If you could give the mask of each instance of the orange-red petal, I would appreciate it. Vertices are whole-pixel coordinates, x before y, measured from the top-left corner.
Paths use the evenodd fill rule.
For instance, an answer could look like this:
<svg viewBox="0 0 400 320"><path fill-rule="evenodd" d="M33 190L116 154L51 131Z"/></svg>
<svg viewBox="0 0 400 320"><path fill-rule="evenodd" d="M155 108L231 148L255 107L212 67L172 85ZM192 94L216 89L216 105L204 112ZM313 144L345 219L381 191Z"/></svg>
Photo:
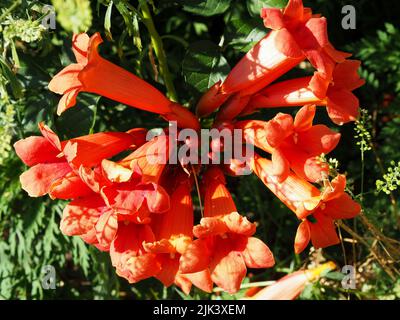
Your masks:
<svg viewBox="0 0 400 320"><path fill-rule="evenodd" d="M42 122L41 121L38 125L39 129L41 132L41 133L54 147L55 148L61 151L62 147L62 145L59 138L55 132L53 131L46 125Z"/></svg>
<svg viewBox="0 0 400 320"><path fill-rule="evenodd" d="M203 183L205 187L204 202L204 217L208 217L221 216L232 213L237 211L236 206L229 191L228 190L225 185L225 181L223 173L219 168L215 167L211 167L206 173L203 179Z"/></svg>
<svg viewBox="0 0 400 320"><path fill-rule="evenodd" d="M180 269L183 274L200 272L208 267L210 262L210 255L211 253L208 246L206 239L199 239L192 242L187 248L185 252L181 255L180 262Z"/></svg>
<svg viewBox="0 0 400 320"><path fill-rule="evenodd" d="M147 225L139 225L132 223L125 224L124 222L120 222L118 226L118 231L116 236L112 242L110 248L110 254L112 263L119 275L126 278L130 283L134 283L149 277L154 276L161 270L161 265L156 259L156 255L149 253L145 253L142 246L142 242L154 242L155 238L150 227Z"/></svg>
<svg viewBox="0 0 400 320"><path fill-rule="evenodd" d="M196 115L199 117L205 117L209 115L219 108L229 97L230 95L220 93L221 87L221 81L218 81L211 87L205 92L198 102L196 106Z"/></svg>
<svg viewBox="0 0 400 320"><path fill-rule="evenodd" d="M306 219L299 224L296 234L294 244L294 249L296 254L300 254L307 246L310 241L311 237L309 223Z"/></svg>
<svg viewBox="0 0 400 320"><path fill-rule="evenodd" d="M62 178L55 181L50 187L49 192L49 196L53 199L72 199L87 196L93 193L92 189L91 189L83 182L81 178L74 173L70 172Z"/></svg>
<svg viewBox="0 0 400 320"><path fill-rule="evenodd" d="M311 128L315 116L316 110L316 106L314 105L307 105L303 107L296 113L296 115L294 121L294 128L296 132L299 132L304 131Z"/></svg>
<svg viewBox="0 0 400 320"><path fill-rule="evenodd" d="M290 173L290 164L285 155L280 149L275 149L272 153L271 159L273 164L273 175L277 178L278 182L283 182L287 178Z"/></svg>
<svg viewBox="0 0 400 320"><path fill-rule="evenodd" d="M245 250L242 251L242 256L247 267L252 268L268 268L272 267L275 263L275 261L272 253L266 244L259 239L252 237L248 237L246 245Z"/></svg>
<svg viewBox="0 0 400 320"><path fill-rule="evenodd" d="M333 89L328 91L327 111L329 116L334 123L338 125L342 125L345 123L356 120L359 114L359 101L357 97L352 93L346 90L342 89Z"/></svg>
<svg viewBox="0 0 400 320"><path fill-rule="evenodd" d="M26 165L31 166L40 163L48 163L61 162L66 160L56 156L61 152L53 146L46 138L37 136L32 136L27 138L19 140L14 144L14 148L18 156Z"/></svg>
<svg viewBox="0 0 400 320"><path fill-rule="evenodd" d="M86 234L93 229L99 218L105 210L105 204L103 200L97 195L93 195L93 196L75 200L71 201L64 209L60 225L60 228L63 234L70 236L78 235L82 235Z"/></svg>
<svg viewBox="0 0 400 320"><path fill-rule="evenodd" d="M20 176L20 180L22 188L32 197L39 197L44 195L48 193L53 183L59 179L63 178L66 174L70 172L71 170L70 166L65 162L61 162L59 163L45 163L37 164L26 171Z"/></svg>
<svg viewBox="0 0 400 320"><path fill-rule="evenodd" d="M118 222L116 213L112 210L108 210L102 214L99 218L95 226L96 236L99 246L104 250L109 251L111 243L114 239L117 233L118 226Z"/></svg>
<svg viewBox="0 0 400 320"><path fill-rule="evenodd" d="M226 243L226 241L218 241L217 245L214 249L213 257L210 264L211 276L214 283L229 293L233 294L238 291L243 280L246 275L247 270L246 265L242 256L239 252L233 250L232 246Z"/></svg>
<svg viewBox="0 0 400 320"><path fill-rule="evenodd" d="M92 167L101 163L102 160L113 156L127 149L132 144L133 140L132 136L126 133L118 132L101 132L72 139L67 142L63 149L63 152L67 160L74 168L78 169L81 165L87 167Z"/></svg>
<svg viewBox="0 0 400 320"><path fill-rule="evenodd" d="M151 182L158 183L159 180L164 170L165 166L169 159L169 140L168 136L162 135L154 138L140 147L132 153L125 158L120 161L120 164L123 165L128 164L132 169L137 166L140 168L143 182Z"/></svg>
<svg viewBox="0 0 400 320"><path fill-rule="evenodd" d="M89 37L86 33L81 33L79 34L74 34L72 40L72 50L78 63L83 63L83 64L87 62L87 52L89 45L90 38Z"/></svg>
<svg viewBox="0 0 400 320"><path fill-rule="evenodd" d="M210 273L209 269L207 269L194 273L186 274L181 275L189 279L193 284L194 285L204 291L210 293L212 292L213 284Z"/></svg>
<svg viewBox="0 0 400 320"><path fill-rule="evenodd" d="M330 201L325 204L325 208L322 212L330 217L334 219L350 219L356 217L361 211L361 206L348 195L349 194L344 193L339 197Z"/></svg>
<svg viewBox="0 0 400 320"><path fill-rule="evenodd" d="M230 94L235 92L242 91L242 95L250 95L258 91L297 65L305 58L300 49L289 32L285 29L270 32L267 36L258 42L241 60L231 71L221 87L223 93Z"/></svg>
<svg viewBox="0 0 400 320"><path fill-rule="evenodd" d="M358 70L361 64L361 62L357 60L345 60L344 62L337 64L333 73L334 85L335 88L340 88L345 89L349 91L352 91L364 85L365 80L361 79L358 73Z"/></svg>
<svg viewBox="0 0 400 320"><path fill-rule="evenodd" d="M305 151L310 155L318 156L322 154L322 153L327 154L335 148L339 142L341 135L324 125L316 125L311 127L307 130L298 133L297 140L297 145L301 147L301 149Z"/></svg>
<svg viewBox="0 0 400 320"><path fill-rule="evenodd" d="M324 248L333 245L338 244L340 241L336 233L334 222L332 218L326 216L319 212L314 213L315 222L309 222L311 239L313 245L316 249L320 248Z"/></svg>
<svg viewBox="0 0 400 320"><path fill-rule="evenodd" d="M269 144L274 148L279 147L284 140L293 133L293 119L289 114L278 113L274 118L267 123L266 128L266 138Z"/></svg>
<svg viewBox="0 0 400 320"><path fill-rule="evenodd" d="M279 183L274 175L272 161L256 156L252 163L253 170L265 185L290 209L301 219L305 218L308 215L320 204L320 191L311 184L293 174L289 174L286 180L281 183Z"/></svg>

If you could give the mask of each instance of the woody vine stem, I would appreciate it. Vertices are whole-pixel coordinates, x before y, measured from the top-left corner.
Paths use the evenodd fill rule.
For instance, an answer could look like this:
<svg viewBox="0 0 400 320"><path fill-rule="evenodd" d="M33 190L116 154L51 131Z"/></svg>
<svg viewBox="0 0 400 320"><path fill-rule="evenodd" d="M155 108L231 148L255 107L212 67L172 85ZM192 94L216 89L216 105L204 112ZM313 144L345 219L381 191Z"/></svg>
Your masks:
<svg viewBox="0 0 400 320"><path fill-rule="evenodd" d="M164 50L162 40L155 27L149 7L146 0L141 0L139 1L142 14L142 21L145 25L150 35L152 45L159 63L160 72L164 80L168 93L170 99L175 102L178 100L176 91L173 83L171 74L169 70L167 62L167 58Z"/></svg>

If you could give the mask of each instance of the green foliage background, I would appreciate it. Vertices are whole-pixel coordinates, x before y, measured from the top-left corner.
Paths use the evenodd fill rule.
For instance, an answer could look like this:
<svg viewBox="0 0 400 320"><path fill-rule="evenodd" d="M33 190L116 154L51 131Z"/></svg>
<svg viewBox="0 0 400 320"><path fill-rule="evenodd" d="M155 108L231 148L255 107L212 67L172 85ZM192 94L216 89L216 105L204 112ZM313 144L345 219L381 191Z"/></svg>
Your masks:
<svg viewBox="0 0 400 320"><path fill-rule="evenodd" d="M72 32L101 32L106 41L100 48L103 56L140 76L164 92L165 88L146 27L141 21L139 6L145 0L96 0L12 1L0 0L0 279L0 299L163 299L167 298L204 299L235 299L243 296L245 289L233 297L216 291L210 295L194 290L190 297L184 297L176 287L165 289L157 280L147 280L132 286L116 276L107 254L86 245L78 238L63 237L58 227L64 203L46 198L33 199L20 189L18 177L26 168L13 152L12 143L24 137L38 134L37 123L43 120L65 138L106 130L127 130L134 127L157 127L164 123L153 115L117 104L112 101L87 94L80 94L77 106L59 117L54 116L59 97L47 90L47 85L53 75L73 60L70 47ZM249 273L246 283L273 280L304 266L326 260L334 260L338 265L357 264L357 289L346 291L340 287L341 272L331 272L319 283L308 286L300 298L307 299L400 299L399 263L399 234L400 220L397 188L400 183L400 102L398 96L400 89L400 2L393 0L380 1L374 0L311 0L304 3L328 18L331 42L338 48L354 53L355 58L362 60L362 74L368 83L356 92L365 111L360 122L339 128L343 136L339 146L330 157L337 159L340 171L348 173L349 189L363 205L365 215L343 226L343 245L316 251L312 249L297 257L292 250L297 220L254 176L230 179L228 183L240 211L259 223L258 234L271 248L278 264L272 269ZM148 2L153 12L156 29L162 38L169 65L180 103L192 108L201 94L216 81L222 79L251 46L268 32L258 17L261 6L285 6L286 0L156 0ZM342 6L352 4L357 10L357 30L342 30ZM44 290L41 285L42 269L46 264L54 266L57 273L57 286L55 290ZM56 30L47 30L40 25L44 15L42 9L45 4L54 5L57 17ZM310 70L307 65L290 72L287 77L299 76ZM317 121L333 127L323 112L319 112ZM276 110L257 115L261 119L270 119Z"/></svg>

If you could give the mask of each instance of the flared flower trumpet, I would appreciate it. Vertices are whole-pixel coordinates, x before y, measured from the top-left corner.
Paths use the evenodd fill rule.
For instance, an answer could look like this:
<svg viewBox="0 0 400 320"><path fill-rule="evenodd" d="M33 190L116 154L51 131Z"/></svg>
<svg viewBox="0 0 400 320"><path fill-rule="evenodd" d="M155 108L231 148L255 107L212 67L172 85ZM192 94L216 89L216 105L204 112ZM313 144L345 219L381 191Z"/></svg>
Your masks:
<svg viewBox="0 0 400 320"><path fill-rule="evenodd" d="M108 251L111 243L117 233L118 225L117 217L112 209L108 208L101 196L93 192L91 195L76 199L70 202L64 209L60 225L60 229L64 235L71 236L78 236L87 243L96 246L99 250Z"/></svg>
<svg viewBox="0 0 400 320"><path fill-rule="evenodd" d="M315 104L319 106L326 106L327 111L329 116L334 123L340 125L357 119L359 110L359 103L358 98L351 92L361 86L366 82L360 78L357 72L360 66L360 62L356 60L347 60L336 65L332 77L332 81L327 90L326 96L319 97L310 89L308 85L312 77L307 77L284 81L272 85L266 88L253 97L246 108L245 113L250 113L259 108L265 108L295 106L301 106L307 104Z"/></svg>
<svg viewBox="0 0 400 320"><path fill-rule="evenodd" d="M288 177L291 169L300 177L312 182L317 182L321 181L328 176L328 166L317 158L321 155L329 153L336 147L340 139L340 134L335 132L323 125L312 125L316 109L314 105L310 105L304 107L299 110L294 120L290 115L280 113L271 120L267 122L252 120L241 121L236 123L235 127L243 130L243 136L246 141L271 154L274 174L277 178L278 182L282 182Z"/></svg>
<svg viewBox="0 0 400 320"><path fill-rule="evenodd" d="M332 262L328 262L316 267L311 269L305 270L299 270L285 276L273 284L262 289L248 299L251 300L295 300L302 292L306 287L306 285L316 281L325 273L332 270L336 269L336 264Z"/></svg>
<svg viewBox="0 0 400 320"><path fill-rule="evenodd" d="M256 230L256 226L238 213L232 198L225 186L225 180L222 171L216 167L212 167L205 174L203 181L205 186L204 203L204 215L199 224L193 228L193 233L198 239L191 243L182 256L180 268L183 273L192 273L206 270L210 272L212 281L229 293L237 292L246 274L247 267L252 268L268 268L273 266L275 262L270 249L259 239L252 237Z"/></svg>
<svg viewBox="0 0 400 320"><path fill-rule="evenodd" d="M58 104L57 114L59 115L76 104L76 99L79 92L88 92L97 94L130 106L162 115L166 119L171 121L173 120L177 121L179 126L187 128L199 129L199 124L196 118L185 108L171 101L163 94L145 81L141 79L120 67L101 57L98 52L98 47L103 41L99 33L95 33L91 38L85 33L74 35L72 47L77 62L68 66L58 73L49 83L49 89L54 92L63 95Z"/></svg>
<svg viewBox="0 0 400 320"><path fill-rule="evenodd" d="M316 68L316 72L308 81L307 85L314 94L321 99L325 98L328 87L332 80L332 74L336 64L344 60L351 55L334 49L328 38L326 18L311 14L311 9L304 7L301 0L290 0L285 9L267 8L262 9L261 16L266 27L272 29L267 36L258 42L235 66L223 83L217 83L206 93L197 106L197 115L208 115L224 103L217 115L218 121L228 121L233 119L245 109L252 95L258 92L306 59Z"/></svg>
<svg viewBox="0 0 400 320"><path fill-rule="evenodd" d="M283 182L279 182L275 175L274 168L272 161L257 155L256 154L251 164L254 172L260 179L270 190L273 194L279 198L288 208L294 212L299 219L302 219L306 217L319 205L321 198L321 193L317 187L291 172Z"/></svg>
<svg viewBox="0 0 400 320"><path fill-rule="evenodd" d="M48 127L40 122L39 127L43 137L33 136L17 141L14 145L17 154L25 164L32 168L22 174L20 178L22 188L27 191L30 196L37 197L49 194L51 198L69 199L88 194L91 192L78 176L77 170L81 165L90 167L100 163L104 159L114 156L124 150L128 149L133 142L133 138L129 133L113 132L108 132L93 134L72 139L65 141L61 141L55 133Z"/></svg>
<svg viewBox="0 0 400 320"><path fill-rule="evenodd" d="M210 274L208 270L202 270L196 273L184 274L179 270L180 264L180 258L192 241L193 237L192 231L194 220L193 204L191 194L192 186L191 179L184 173L182 173L175 184L171 197L171 207L169 211L155 219L152 224L156 237L156 241L151 243L144 243L146 251L156 254L158 260L161 266L161 270L155 277L161 281L166 287L175 284L181 288L183 292L187 294L190 292L192 284L207 292L211 292L212 288L212 282Z"/></svg>
<svg viewBox="0 0 400 320"><path fill-rule="evenodd" d="M312 212L310 216L306 217L300 224L297 231L295 241L295 252L298 253L302 252L311 240L312 243L315 248L322 248L339 243L340 241L336 233L336 229L334 221L340 219L350 219L355 217L361 212L361 206L356 202L345 192L346 182L346 177L343 175L337 175L325 189L322 193L321 197L321 201L317 208Z"/></svg>

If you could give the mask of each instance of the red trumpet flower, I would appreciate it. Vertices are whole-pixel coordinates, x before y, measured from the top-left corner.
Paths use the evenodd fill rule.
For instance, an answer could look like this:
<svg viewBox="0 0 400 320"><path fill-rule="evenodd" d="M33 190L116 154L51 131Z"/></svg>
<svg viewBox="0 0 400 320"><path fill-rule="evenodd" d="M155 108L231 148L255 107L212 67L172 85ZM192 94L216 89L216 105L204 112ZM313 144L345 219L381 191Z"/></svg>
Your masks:
<svg viewBox="0 0 400 320"><path fill-rule="evenodd" d="M360 205L352 199L349 195L345 193L346 179L344 175L339 175L334 179L332 180L331 185L326 187L321 197L321 201L318 207L312 212L312 216L305 218L301 223L298 228L295 241L295 252L298 253L302 252L308 244L311 239L314 248L321 248L333 245L340 242L335 230L334 220L341 219L350 219L355 217L360 213L361 209Z"/></svg>
<svg viewBox="0 0 400 320"><path fill-rule="evenodd" d="M309 215L319 204L321 199L321 193L315 186L291 172L283 182L279 182L274 173L274 167L272 161L261 157L256 154L251 164L251 165L254 172L267 187L290 209L294 212L299 219L303 219Z"/></svg>
<svg viewBox="0 0 400 320"><path fill-rule="evenodd" d="M268 122L249 120L236 123L235 127L243 130L244 139L249 143L253 144L261 149L272 154L273 171L279 182L284 181L289 174L291 169L300 177L312 182L317 182L328 176L328 166L317 159L318 156L331 152L339 142L340 134L333 131L323 125L312 125L316 108L312 105L308 105L299 110L294 120L290 115L280 113Z"/></svg>
<svg viewBox="0 0 400 320"><path fill-rule="evenodd" d="M293 174L290 174L284 182L279 183L273 173L273 166L272 161L256 156L253 161L252 165L255 172L269 189L302 220L298 228L295 240L295 252L298 253L302 252L311 240L315 248L322 248L336 244L339 242L335 229L334 220L339 219L348 219L353 218L358 215L361 209L360 205L352 199L349 195L345 193L346 179L344 175L338 175L321 193L317 188Z"/></svg>
<svg viewBox="0 0 400 320"><path fill-rule="evenodd" d="M64 209L60 227L62 233L68 236L79 236L86 242L94 245L101 250L108 251L111 243L117 233L118 225L117 216L112 209L108 208L100 195L93 193L92 195L71 201Z"/></svg>
<svg viewBox="0 0 400 320"><path fill-rule="evenodd" d="M133 143L133 136L127 133L115 132L107 132L94 134L80 137L61 142L56 134L49 128L40 122L39 127L43 137L33 136L17 141L14 145L17 154L25 164L31 167L28 171L24 172L20 177L22 187L30 196L37 197L48 194L53 198L68 199L90 194L91 190L82 182L77 173L79 166L84 166L91 167L99 164L102 160L113 156L128 148Z"/></svg>
<svg viewBox="0 0 400 320"><path fill-rule="evenodd" d="M212 288L212 281L208 270L203 270L197 273L187 274L182 273L179 269L179 264L180 258L192 241L193 215L193 207L191 193L192 186L189 177L183 174L177 180L176 186L171 196L171 207L169 211L164 214L159 216L152 224L157 240L156 242L144 244L146 251L156 254L161 267L161 270L155 277L161 281L165 286L169 286L175 283L187 294L189 293L192 285L193 284L207 292L211 292Z"/></svg>
<svg viewBox="0 0 400 320"><path fill-rule="evenodd" d="M309 81L308 85L315 94L321 99L325 98L327 89L332 80L332 73L336 64L345 60L350 55L334 49L328 39L326 19L312 14L311 9L303 7L302 0L289 0L285 9L267 8L262 9L261 16L266 27L273 30L249 51L232 70L224 82L211 88L200 102L196 110L199 115L208 114L217 109L230 95L235 94L234 100L229 100L221 109L218 115L218 121L225 121L231 120L242 112L246 105L250 96L261 90L305 59L308 59L317 70Z"/></svg>
<svg viewBox="0 0 400 320"><path fill-rule="evenodd" d="M342 62L351 55L349 54L335 50L328 38L326 18L316 15L312 15L311 8L304 8L302 0L290 0L287 6L283 11L275 8L263 8L261 15L263 17L265 26L274 30L280 30L285 29L289 31L294 40L298 45L304 55L317 70L310 82L310 86L317 96L323 97L332 78L332 73L336 63Z"/></svg>
<svg viewBox="0 0 400 320"><path fill-rule="evenodd" d="M150 226L146 224L137 224L127 221L120 221L118 224L118 231L110 246L110 254L112 263L115 268L118 275L127 279L131 283L135 283L139 281L157 275L161 270L161 266L155 254L146 252L143 246L144 243L155 241L155 236Z"/></svg>
<svg viewBox="0 0 400 320"><path fill-rule="evenodd" d="M359 76L357 72L361 63L356 60L347 60L335 66L333 73L332 82L327 91L326 96L317 96L309 85L311 78L307 77L284 81L272 85L261 91L253 97L246 108L245 113L250 113L259 108L265 108L291 106L301 106L307 104L315 104L319 106L326 106L327 111L329 116L334 123L341 125L350 121L354 121L357 119L359 110L359 102L356 96L351 92L365 83Z"/></svg>
<svg viewBox="0 0 400 320"><path fill-rule="evenodd" d="M230 194L225 186L225 180L222 171L215 166L207 171L203 180L205 186L204 205L204 215L199 224L193 228L193 233L198 239L188 246L181 258L180 269L182 273L191 273L209 270L212 281L230 293L237 292L246 274L246 266L252 268L266 268L274 266L274 258L268 247L259 239L252 237L256 229L255 225L242 216L238 214Z"/></svg>
<svg viewBox="0 0 400 320"><path fill-rule="evenodd" d="M108 251L117 274L133 283L154 276L166 286L176 284L188 295L193 285L210 293L214 283L229 293L238 292L248 268L269 268L275 264L273 255L267 245L255 237L256 225L238 213L223 172L234 175L249 174L251 168L260 179L300 220L294 246L296 254L302 252L310 242L317 248L328 247L339 242L334 220L354 218L362 208L345 192L346 177L338 174L330 183L328 166L319 157L332 151L339 142L340 134L323 125L313 125L317 106L326 106L329 116L337 124L355 120L358 112L358 100L351 92L364 83L357 74L359 61L347 60L348 54L335 50L328 39L326 19L313 14L300 0L290 0L283 10L271 8L263 9L261 13L265 26L272 30L247 53L232 70L224 81L216 82L198 102L196 113L199 117L207 116L219 108L209 136L193 137L185 130L177 132L174 124L162 134L146 141L148 131L140 128L119 132L98 133L63 141L44 124L38 125L43 137L29 137L15 143L15 150L24 163L31 168L20 176L22 188L35 197L49 194L51 198L71 199L63 212L60 228L64 235L76 236L104 251ZM91 37L85 34L74 35L72 47L77 61L54 76L49 85L50 90L63 95L58 105L58 115L75 105L78 93L83 91L98 94L124 104L157 114L170 121L177 121L179 128L200 131L199 119L187 109L171 100L148 83L100 56L97 49L102 40L98 32ZM260 291L255 298L293 299L301 292L308 280L318 277L322 269L299 271L285 277L272 286ZM297 106L302 107L295 116L279 113L269 121L246 120L236 121L237 116L247 115L258 108ZM316 70L313 76L270 84L306 58ZM201 218L198 224L194 226L194 208L191 194L194 182L198 188L201 181L199 193ZM253 153L254 146L270 154L271 161ZM116 156L127 149L129 154L121 159ZM205 143L213 152L201 150ZM213 164L199 163L204 157ZM182 153L189 148L191 156ZM223 158L224 163L214 164ZM188 133L185 138L181 138L182 133Z"/></svg>
<svg viewBox="0 0 400 320"><path fill-rule="evenodd" d="M173 120L177 121L179 126L187 128L199 129L199 123L195 116L185 108L171 101L155 88L143 80L103 58L99 55L97 50L99 45L103 41L99 33L95 33L91 38L86 34L80 34L74 35L72 47L77 62L68 66L61 71L53 78L49 84L49 89L54 92L63 95L58 105L58 116L67 109L75 105L78 93L83 91L98 94L130 106L162 115L166 119L171 121Z"/></svg>
<svg viewBox="0 0 400 320"><path fill-rule="evenodd" d="M126 169L115 163L111 165L103 166L104 176L108 179L109 183L101 188L100 192L108 207L112 208L119 216L123 216L122 220L129 220L139 224L151 222L150 213L163 213L169 210L170 206L169 195L159 184L149 182L145 183L142 182L142 174L140 168L135 166L130 175L125 174ZM114 182L109 181L114 176ZM122 171L124 174L120 174Z"/></svg>
<svg viewBox="0 0 400 320"><path fill-rule="evenodd" d="M307 270L299 270L285 276L273 284L262 289L248 299L251 300L293 300L297 298L302 292L305 288L307 284L311 283L319 279L323 273L333 270L337 267L333 262L329 262L321 265L315 268Z"/></svg>

